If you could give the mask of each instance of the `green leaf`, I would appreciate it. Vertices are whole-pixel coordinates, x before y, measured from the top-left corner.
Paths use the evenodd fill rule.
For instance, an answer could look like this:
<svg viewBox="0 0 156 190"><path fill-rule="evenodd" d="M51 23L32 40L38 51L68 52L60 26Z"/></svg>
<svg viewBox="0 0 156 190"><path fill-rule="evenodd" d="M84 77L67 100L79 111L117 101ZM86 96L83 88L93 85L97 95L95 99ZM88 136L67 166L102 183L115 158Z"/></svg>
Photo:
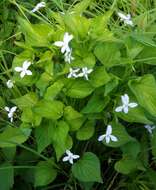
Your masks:
<svg viewBox="0 0 156 190"><path fill-rule="evenodd" d="M112 76L109 82L105 85L105 89L104 96L107 96L111 91L112 93L112 90L118 86L119 82L117 77Z"/></svg>
<svg viewBox="0 0 156 190"><path fill-rule="evenodd" d="M91 25L89 30L89 34L91 37L93 39L97 41L110 41L115 39L112 32L108 29L108 23L113 12L111 11L113 10L110 10L108 11L103 14L98 15L98 16L96 15L91 21Z"/></svg>
<svg viewBox="0 0 156 190"><path fill-rule="evenodd" d="M74 6L73 10L76 14L80 15L84 12L82 11L85 11L89 5L91 5L91 4L93 0L84 0L82 1L76 5Z"/></svg>
<svg viewBox="0 0 156 190"><path fill-rule="evenodd" d="M93 135L95 130L95 121L93 120L89 120L91 121L88 121L78 130L76 134L76 138L79 140L86 140L90 139Z"/></svg>
<svg viewBox="0 0 156 190"><path fill-rule="evenodd" d="M31 131L31 129L27 128L16 128L8 127L5 131L0 134L0 147L13 147L26 141L30 135Z"/></svg>
<svg viewBox="0 0 156 190"><path fill-rule="evenodd" d="M94 71L90 74L89 78L91 79L89 80L91 83L95 88L102 86L109 82L111 78L110 77L107 73L105 69L106 68L102 66L98 66L98 67L94 69Z"/></svg>
<svg viewBox="0 0 156 190"><path fill-rule="evenodd" d="M64 17L64 22L66 27L66 29L67 27L71 34L72 33L74 35L75 39L78 38L85 39L89 29L90 24L90 20L82 16L74 14L71 15L73 16L71 16L70 12L69 14L65 14Z"/></svg>
<svg viewBox="0 0 156 190"><path fill-rule="evenodd" d="M35 95L37 94L33 92L29 92L29 93L25 95L15 99L10 100L14 103L14 104L18 106L18 108L20 108L22 110L26 108L31 108L37 103L38 99L37 95Z"/></svg>
<svg viewBox="0 0 156 190"><path fill-rule="evenodd" d="M147 118L143 108L139 106L135 107L137 108L129 109L129 110L127 114L126 114L122 112L115 112L116 115L122 119L128 122L134 123L134 122L138 123L147 124L151 124L153 123L149 120Z"/></svg>
<svg viewBox="0 0 156 190"><path fill-rule="evenodd" d="M137 58L138 59L144 60L144 63L154 65L156 65L156 55L155 57L156 53L156 47L154 47L144 46L142 51Z"/></svg>
<svg viewBox="0 0 156 190"><path fill-rule="evenodd" d="M14 182L14 171L12 165L9 163L4 163L0 165L0 189L3 190L8 190L12 189ZM6 167L6 169L2 169L4 168Z"/></svg>
<svg viewBox="0 0 156 190"><path fill-rule="evenodd" d="M138 155L141 151L141 147L139 142L137 140L129 142L121 147L121 149L124 155L128 156L129 157L133 157L131 158L136 159Z"/></svg>
<svg viewBox="0 0 156 190"><path fill-rule="evenodd" d="M28 108L24 108L21 116L21 120L26 123L29 123L34 126L39 126L41 122L42 119L41 116L40 116L32 111L32 108L26 107Z"/></svg>
<svg viewBox="0 0 156 190"><path fill-rule="evenodd" d="M37 82L36 81L36 86L40 91L41 95L43 95L46 89L49 85L49 84L52 79L52 77L47 73L45 72L42 74L41 75Z"/></svg>
<svg viewBox="0 0 156 190"><path fill-rule="evenodd" d="M37 149L40 154L46 147L52 143L52 139L54 134L54 129L56 124L57 123L51 120L46 120L44 121L43 121L41 125L35 129L35 135L37 143Z"/></svg>
<svg viewBox="0 0 156 190"><path fill-rule="evenodd" d="M0 108L4 108L5 107L5 103L4 99L0 96Z"/></svg>
<svg viewBox="0 0 156 190"><path fill-rule="evenodd" d="M112 127L112 135L116 136L118 140L117 142L109 141L111 142L107 144L104 139L103 143L107 146L112 147L119 147L131 141L134 141L134 139L130 136L129 135L125 129L125 127L119 123L111 122L110 124ZM105 135L105 132L104 133Z"/></svg>
<svg viewBox="0 0 156 190"><path fill-rule="evenodd" d="M20 18L18 18L18 19L20 26L20 27L22 31L25 36L25 40L26 42L29 46L46 47L50 44L51 38L52 33L53 35L53 27L52 29L51 25L40 23L42 24L32 24L24 19Z"/></svg>
<svg viewBox="0 0 156 190"><path fill-rule="evenodd" d="M61 159L60 158L68 148L67 146L70 144L68 144L69 140L68 138L69 127L67 123L61 120L62 121L60 121L56 124L58 125L54 127L54 129L52 139L52 143L56 153L57 160Z"/></svg>
<svg viewBox="0 0 156 190"><path fill-rule="evenodd" d="M100 169L100 162L97 156L94 154L90 152L85 152L87 153L84 153L83 157L75 163L74 164L72 167L72 172L75 178L76 178L80 181L85 182L102 182L101 174Z"/></svg>
<svg viewBox="0 0 156 190"><path fill-rule="evenodd" d="M35 169L35 184L36 188L38 186L44 186L49 184L54 181L57 175L57 171L54 167L54 161L52 160L48 160L50 161L40 161L37 165Z"/></svg>
<svg viewBox="0 0 156 190"><path fill-rule="evenodd" d="M116 162L115 166L115 170L120 173L124 174L128 174L135 171L135 170L139 169L144 170L144 169L141 162L138 160L131 158L127 157L123 157L120 161Z"/></svg>
<svg viewBox="0 0 156 190"><path fill-rule="evenodd" d="M1 149L3 150L2 151L4 155L4 157L7 158L5 159L9 161L13 161L13 160L16 154L16 147L5 147Z"/></svg>
<svg viewBox="0 0 156 190"><path fill-rule="evenodd" d="M110 42L107 42L99 44L95 47L94 53L99 60L104 66L109 68L110 67L121 64L120 61L120 56L119 45L115 43Z"/></svg>
<svg viewBox="0 0 156 190"><path fill-rule="evenodd" d="M82 125L84 121L84 119L83 115L74 109L70 106L66 106L68 107L65 107L64 112L64 117L68 124L69 124L71 132L72 131L74 131L79 129Z"/></svg>
<svg viewBox="0 0 156 190"><path fill-rule="evenodd" d="M64 85L61 81L58 81L56 82L49 87L48 87L46 92L44 96L45 99L48 100L53 100L62 89Z"/></svg>
<svg viewBox="0 0 156 190"><path fill-rule="evenodd" d="M38 73L34 71L33 66L33 64L31 64L29 68L32 72L34 74L27 76L29 75L25 75L21 80L20 73L15 71L15 67L22 67L24 61L28 60L29 61L32 63L33 63L34 56L34 52L31 48L30 50L26 50L19 54L14 57L12 65L12 71L14 71L14 75L12 79L18 86L32 86L38 79L38 75L39 75Z"/></svg>
<svg viewBox="0 0 156 190"><path fill-rule="evenodd" d="M65 95L70 97L73 98L84 98L88 96L92 93L94 89L89 82L82 79L75 79L77 80L72 79L68 79L69 82L66 85L64 91Z"/></svg>
<svg viewBox="0 0 156 190"><path fill-rule="evenodd" d="M156 187L156 182L155 184L156 180L156 171L151 169L150 168L147 172L147 177L148 175L149 180L152 184L154 187L155 189Z"/></svg>
<svg viewBox="0 0 156 190"><path fill-rule="evenodd" d="M81 110L81 113L89 114L90 113L98 113L102 112L102 111L108 103L109 101L109 97L106 97L104 98L96 94L92 96L85 107Z"/></svg>
<svg viewBox="0 0 156 190"><path fill-rule="evenodd" d="M131 34L132 38L133 38L137 41L143 43L141 44L147 45L152 47L156 47L156 45L152 38L150 38L148 34L141 32L134 32Z"/></svg>
<svg viewBox="0 0 156 190"><path fill-rule="evenodd" d="M155 117L156 113L156 98L155 100L156 94L156 83L155 79L153 75L147 74L149 75L145 75L142 77L138 77L137 79L129 81L129 86L132 91L136 97L140 106L141 106L153 116Z"/></svg>
<svg viewBox="0 0 156 190"><path fill-rule="evenodd" d="M58 101L49 101L42 99L44 100L39 101L33 108L33 111L39 115L46 118L51 119L57 120L58 119L61 117L62 117L63 113L63 110L64 106L62 102Z"/></svg>
<svg viewBox="0 0 156 190"><path fill-rule="evenodd" d="M154 129L153 134L151 138L151 148L153 156L156 157L156 129L155 131Z"/></svg>

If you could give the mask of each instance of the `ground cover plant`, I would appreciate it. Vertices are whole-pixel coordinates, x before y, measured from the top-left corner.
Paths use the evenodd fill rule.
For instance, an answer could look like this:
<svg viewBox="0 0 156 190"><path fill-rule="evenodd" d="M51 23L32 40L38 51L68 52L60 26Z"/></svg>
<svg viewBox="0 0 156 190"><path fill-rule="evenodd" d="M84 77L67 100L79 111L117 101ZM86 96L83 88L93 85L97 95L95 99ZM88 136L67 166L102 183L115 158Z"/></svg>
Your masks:
<svg viewBox="0 0 156 190"><path fill-rule="evenodd" d="M155 2L151 1L99 0L67 1L49 0L42 2L29 0L29 1L1 0L0 5L0 24L1 28L0 47L0 78L1 82L0 97L0 190L7 190L46 190L50 189L69 190L152 190L156 189L156 173L155 169L156 145L156 83L155 79L156 73L156 50L155 31L156 27L155 20Z"/></svg>

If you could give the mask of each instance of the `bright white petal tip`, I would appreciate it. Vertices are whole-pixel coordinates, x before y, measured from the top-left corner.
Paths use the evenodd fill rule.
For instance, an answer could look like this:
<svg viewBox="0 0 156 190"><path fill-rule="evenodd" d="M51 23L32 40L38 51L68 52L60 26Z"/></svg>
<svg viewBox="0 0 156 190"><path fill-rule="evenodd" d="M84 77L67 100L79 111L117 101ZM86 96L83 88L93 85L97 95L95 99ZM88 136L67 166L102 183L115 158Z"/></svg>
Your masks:
<svg viewBox="0 0 156 190"><path fill-rule="evenodd" d="M8 118L9 118L12 123L13 121L13 117L15 112L17 108L16 106L10 108L6 106L4 109L8 112Z"/></svg>
<svg viewBox="0 0 156 190"><path fill-rule="evenodd" d="M99 135L98 141L103 141L104 139L107 145L108 143L109 145L110 141L117 142L118 141L117 136L116 138L113 134L112 136L112 126L110 125L108 125L106 131L106 133L100 136Z"/></svg>
<svg viewBox="0 0 156 190"><path fill-rule="evenodd" d="M14 81L10 80L9 79L6 83L7 87L11 89L11 87L12 89L14 85Z"/></svg>
<svg viewBox="0 0 156 190"><path fill-rule="evenodd" d="M68 53L72 50L71 49L69 46L69 42L73 39L73 35L69 35L68 31L67 33L66 31L63 38L63 41L58 41L54 42L54 45L60 47L61 49L61 51L64 55L64 53Z"/></svg>
<svg viewBox="0 0 156 190"><path fill-rule="evenodd" d="M121 96L121 99L122 105L117 107L115 110L115 112L122 112L123 111L126 115L129 111L129 108L134 108L138 106L138 104L134 102L129 103L131 102L129 102L129 98L128 94L125 94Z"/></svg>
<svg viewBox="0 0 156 190"><path fill-rule="evenodd" d="M119 16L120 20L124 22L125 26L126 25L134 26L134 24L131 18L131 15L129 14L126 15L120 12L118 12L117 15Z"/></svg>
<svg viewBox="0 0 156 190"><path fill-rule="evenodd" d="M31 12L33 12L33 13L44 7L46 7L46 3L45 2L41 2L39 3L35 6Z"/></svg>
<svg viewBox="0 0 156 190"><path fill-rule="evenodd" d="M73 160L75 159L79 159L81 157L78 155L74 155L70 150L66 150L66 155L68 156L66 156L61 160L64 162L68 161L70 164L73 164Z"/></svg>
<svg viewBox="0 0 156 190"><path fill-rule="evenodd" d="M15 67L15 70L16 72L20 72L20 77L22 78L26 75L32 75L32 73L29 69L28 71L28 68L31 64L31 62L26 60L25 62L24 60L22 67Z"/></svg>

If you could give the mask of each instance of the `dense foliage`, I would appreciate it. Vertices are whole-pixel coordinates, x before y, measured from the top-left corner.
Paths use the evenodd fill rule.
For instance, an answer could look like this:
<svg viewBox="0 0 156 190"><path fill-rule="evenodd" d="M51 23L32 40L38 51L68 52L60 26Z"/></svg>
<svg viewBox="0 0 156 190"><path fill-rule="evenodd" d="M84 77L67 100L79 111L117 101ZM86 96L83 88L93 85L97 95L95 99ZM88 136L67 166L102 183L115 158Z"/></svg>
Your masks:
<svg viewBox="0 0 156 190"><path fill-rule="evenodd" d="M155 20L155 3L151 1L126 1L122 0L116 1L97 0L69 1L48 0L44 2L18 0L1 0L0 5L0 78L1 82L0 95L0 149L0 190L30 190L34 189L43 190L54 189L115 190L156 190L156 173L155 169L156 145L156 79L156 50L155 31L156 27Z"/></svg>

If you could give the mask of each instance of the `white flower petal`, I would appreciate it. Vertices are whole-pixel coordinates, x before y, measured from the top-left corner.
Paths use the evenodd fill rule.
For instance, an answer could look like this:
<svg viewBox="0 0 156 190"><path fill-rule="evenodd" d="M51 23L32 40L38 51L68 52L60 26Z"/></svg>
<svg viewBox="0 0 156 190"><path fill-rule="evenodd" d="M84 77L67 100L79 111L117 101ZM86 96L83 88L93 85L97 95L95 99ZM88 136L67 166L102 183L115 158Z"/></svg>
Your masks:
<svg viewBox="0 0 156 190"><path fill-rule="evenodd" d="M103 141L106 135L101 135L98 137L98 141Z"/></svg>
<svg viewBox="0 0 156 190"><path fill-rule="evenodd" d="M69 35L67 31L64 35L63 41L68 44L73 38L73 35Z"/></svg>
<svg viewBox="0 0 156 190"><path fill-rule="evenodd" d="M11 124L13 121L13 117L11 117L10 120Z"/></svg>
<svg viewBox="0 0 156 190"><path fill-rule="evenodd" d="M28 68L31 64L31 62L30 62L26 60L26 61L23 62L23 69L25 70L29 69Z"/></svg>
<svg viewBox="0 0 156 190"><path fill-rule="evenodd" d="M127 105L131 108L134 108L138 106L138 104L133 102L134 103L130 103Z"/></svg>
<svg viewBox="0 0 156 190"><path fill-rule="evenodd" d="M8 113L8 118L12 118L13 117L13 113L11 112Z"/></svg>
<svg viewBox="0 0 156 190"><path fill-rule="evenodd" d="M113 136L115 135L110 135L111 140L114 142L118 141L117 137Z"/></svg>
<svg viewBox="0 0 156 190"><path fill-rule="evenodd" d="M21 67L15 67L14 71L15 70L16 72L20 72L24 69Z"/></svg>
<svg viewBox="0 0 156 190"><path fill-rule="evenodd" d="M122 13L119 12L117 13L119 17L123 20L126 20L127 18L127 16Z"/></svg>
<svg viewBox="0 0 156 190"><path fill-rule="evenodd" d="M71 152L70 150L66 150L66 153L68 156L73 154Z"/></svg>
<svg viewBox="0 0 156 190"><path fill-rule="evenodd" d="M72 156L69 160L69 163L72 164L73 164L73 160Z"/></svg>
<svg viewBox="0 0 156 190"><path fill-rule="evenodd" d="M28 75L32 75L32 72L30 70L26 70L26 74Z"/></svg>
<svg viewBox="0 0 156 190"><path fill-rule="evenodd" d="M66 50L66 46L62 46L61 51L61 53L64 53Z"/></svg>
<svg viewBox="0 0 156 190"><path fill-rule="evenodd" d="M56 41L54 44L56 46L61 47L65 44L61 41Z"/></svg>
<svg viewBox="0 0 156 190"><path fill-rule="evenodd" d="M69 160L69 156L65 156L62 160L64 162L68 161Z"/></svg>
<svg viewBox="0 0 156 190"><path fill-rule="evenodd" d="M134 25L132 20L125 20L124 23L131 26L135 26Z"/></svg>
<svg viewBox="0 0 156 190"><path fill-rule="evenodd" d="M73 155L72 158L75 159L77 159L81 157L78 155Z"/></svg>
<svg viewBox="0 0 156 190"><path fill-rule="evenodd" d="M122 102L124 104L128 104L129 102L129 96L127 94L123 94L125 95L121 96Z"/></svg>
<svg viewBox="0 0 156 190"><path fill-rule="evenodd" d="M71 78L72 77L72 73L69 73L67 77L67 78Z"/></svg>
<svg viewBox="0 0 156 190"><path fill-rule="evenodd" d="M110 125L108 125L106 131L106 136L112 134L112 126Z"/></svg>
<svg viewBox="0 0 156 190"><path fill-rule="evenodd" d="M110 141L110 136L106 136L105 140L106 138L106 140L107 145Z"/></svg>
<svg viewBox="0 0 156 190"><path fill-rule="evenodd" d="M88 69L87 73L90 74L93 70L94 69Z"/></svg>
<svg viewBox="0 0 156 190"><path fill-rule="evenodd" d="M10 111L10 108L6 106L4 109L8 112Z"/></svg>
<svg viewBox="0 0 156 190"><path fill-rule="evenodd" d="M15 106L11 108L10 111L11 112L15 112L17 108L16 106Z"/></svg>
<svg viewBox="0 0 156 190"><path fill-rule="evenodd" d="M123 106L120 106L116 108L115 111L116 112L121 112L123 110Z"/></svg>
<svg viewBox="0 0 156 190"><path fill-rule="evenodd" d="M13 88L14 84L15 83L11 80L8 80L6 83L7 87L9 88Z"/></svg>
<svg viewBox="0 0 156 190"><path fill-rule="evenodd" d="M80 73L76 76L81 77L85 76L84 75L84 73Z"/></svg>
<svg viewBox="0 0 156 190"><path fill-rule="evenodd" d="M23 71L20 73L20 77L23 78L25 75L25 71Z"/></svg>
<svg viewBox="0 0 156 190"><path fill-rule="evenodd" d="M129 110L128 107L129 106L124 106L123 109L124 113L127 114Z"/></svg>

